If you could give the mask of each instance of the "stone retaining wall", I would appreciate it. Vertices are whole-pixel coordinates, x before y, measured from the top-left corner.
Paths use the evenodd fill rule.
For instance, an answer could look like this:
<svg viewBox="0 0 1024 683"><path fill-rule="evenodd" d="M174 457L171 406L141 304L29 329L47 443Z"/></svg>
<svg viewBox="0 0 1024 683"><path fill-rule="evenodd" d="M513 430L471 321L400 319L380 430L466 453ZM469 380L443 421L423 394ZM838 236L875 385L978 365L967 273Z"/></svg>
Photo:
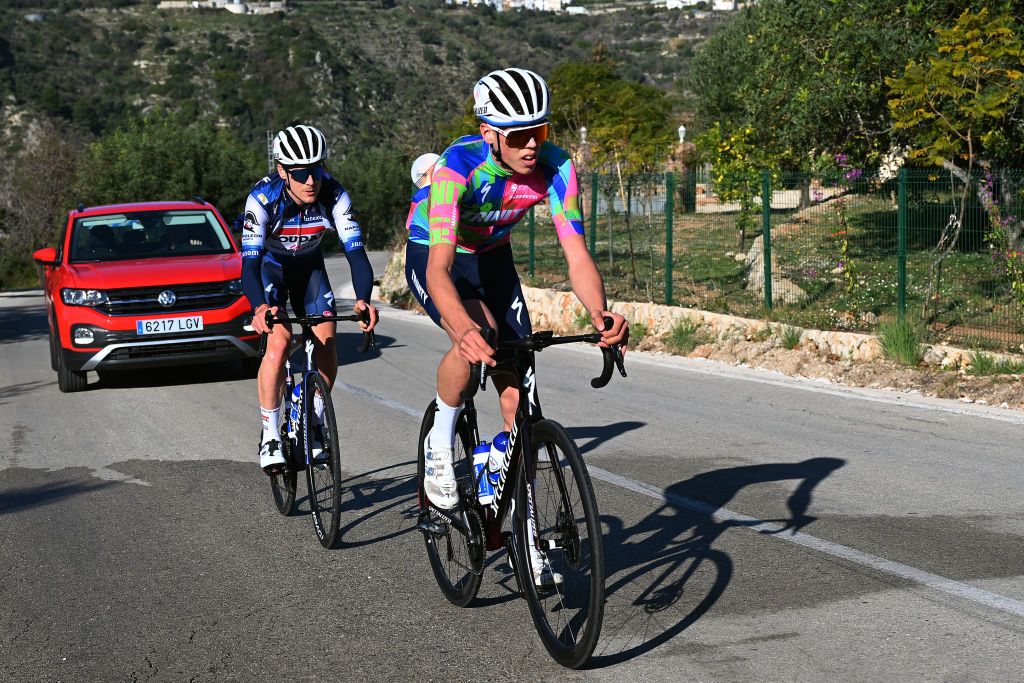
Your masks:
<svg viewBox="0 0 1024 683"><path fill-rule="evenodd" d="M622 315L633 324L639 323L645 326L648 335L665 336L679 322L687 320L700 326L706 335L719 340L732 339L752 339L783 335L786 324L660 304L636 302L610 302L610 309ZM578 332L582 329L579 322L584 310L572 293L539 288L523 287L526 302L535 329L550 329L559 334ZM801 330L801 347L813 349L823 355L863 362L883 357L882 345L874 335L837 331ZM385 300L406 308L417 308L405 282L404 249L393 256L382 279L380 289ZM922 363L926 365L963 371L971 364L971 351L946 345L926 345ZM1015 359L1010 355L990 354L996 359Z"/></svg>

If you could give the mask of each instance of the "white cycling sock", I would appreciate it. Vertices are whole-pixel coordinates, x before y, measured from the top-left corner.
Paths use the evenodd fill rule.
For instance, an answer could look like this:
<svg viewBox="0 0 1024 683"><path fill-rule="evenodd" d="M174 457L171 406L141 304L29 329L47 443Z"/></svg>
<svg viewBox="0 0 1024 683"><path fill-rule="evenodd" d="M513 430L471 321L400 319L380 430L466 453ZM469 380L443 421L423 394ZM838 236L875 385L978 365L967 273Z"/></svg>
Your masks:
<svg viewBox="0 0 1024 683"><path fill-rule="evenodd" d="M436 399L437 410L435 414L434 423L429 436L429 443L434 446L453 446L457 419L463 408L461 404L454 407L446 405L438 395Z"/></svg>
<svg viewBox="0 0 1024 683"><path fill-rule="evenodd" d="M280 417L281 411L280 407L271 409L260 407L263 429L262 438L263 444L272 439L279 439L280 423Z"/></svg>

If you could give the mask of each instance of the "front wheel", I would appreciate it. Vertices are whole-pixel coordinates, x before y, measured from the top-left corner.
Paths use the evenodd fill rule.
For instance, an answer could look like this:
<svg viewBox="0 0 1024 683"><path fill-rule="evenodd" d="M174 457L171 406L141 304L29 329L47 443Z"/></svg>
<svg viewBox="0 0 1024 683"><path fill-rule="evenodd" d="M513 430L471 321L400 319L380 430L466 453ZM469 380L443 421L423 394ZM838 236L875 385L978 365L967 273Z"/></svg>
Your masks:
<svg viewBox="0 0 1024 683"><path fill-rule="evenodd" d="M424 415L418 439L417 473L420 528L423 532L426 550L435 579L444 596L454 605L464 608L474 600L481 584L485 551L483 522L477 513L465 505L466 495L475 495L476 488L472 480L472 435L464 414L459 417L457 424L453 464L460 491L461 508L468 512L454 511L452 515L459 518L461 529L430 510L423 485L425 470L425 441L433 426L437 403L431 401Z"/></svg>
<svg viewBox="0 0 1024 683"><path fill-rule="evenodd" d="M63 354L58 351L57 358L57 365L58 387L62 393L70 393L82 391L87 387L87 379L86 372L76 371L71 370L67 367L63 358Z"/></svg>
<svg viewBox="0 0 1024 683"><path fill-rule="evenodd" d="M307 471L310 505L315 530L322 547L334 548L339 537L341 502L341 462L335 413L326 381L319 373L312 373L307 377L303 401L304 418L303 439L308 467Z"/></svg>
<svg viewBox="0 0 1024 683"><path fill-rule="evenodd" d="M282 418L279 437L281 449L285 458L286 464L283 470L279 470L270 476L271 490L277 510L284 516L291 516L296 510L295 502L298 476L293 462L292 443L288 436L288 420L286 416Z"/></svg>
<svg viewBox="0 0 1024 683"><path fill-rule="evenodd" d="M536 477L528 483L525 464L520 469L515 501L516 565L522 569L519 578L536 628L547 650L556 661L569 668L578 668L588 660L596 646L601 630L605 597L605 582L602 535L598 510L589 474L574 441L562 426L550 420L541 420L532 426L530 434L531 456L536 464Z"/></svg>

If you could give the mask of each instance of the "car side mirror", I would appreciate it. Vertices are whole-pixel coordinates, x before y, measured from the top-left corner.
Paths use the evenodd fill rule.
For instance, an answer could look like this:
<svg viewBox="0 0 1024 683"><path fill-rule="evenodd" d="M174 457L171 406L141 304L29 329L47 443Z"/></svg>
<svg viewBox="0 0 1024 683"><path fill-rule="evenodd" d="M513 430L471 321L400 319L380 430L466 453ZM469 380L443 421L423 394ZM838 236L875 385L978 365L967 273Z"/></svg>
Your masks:
<svg viewBox="0 0 1024 683"><path fill-rule="evenodd" d="M54 266L59 265L56 248L52 247L46 247L36 250L33 254L33 259L42 265L47 266Z"/></svg>

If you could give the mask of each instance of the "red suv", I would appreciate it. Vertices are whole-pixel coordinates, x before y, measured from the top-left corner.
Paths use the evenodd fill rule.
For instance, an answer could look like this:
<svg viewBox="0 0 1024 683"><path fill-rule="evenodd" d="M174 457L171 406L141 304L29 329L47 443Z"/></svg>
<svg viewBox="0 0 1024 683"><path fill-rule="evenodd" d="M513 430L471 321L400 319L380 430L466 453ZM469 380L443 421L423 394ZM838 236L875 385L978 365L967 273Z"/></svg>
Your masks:
<svg viewBox="0 0 1024 683"><path fill-rule="evenodd" d="M57 373L59 390L66 393L85 389L87 372L241 359L250 374L258 368L258 335L250 328L251 308L241 289L241 259L235 243L221 216L211 204L196 200L99 206L71 211L58 246L40 249L32 255L44 267L45 293L49 320L51 365Z"/></svg>

